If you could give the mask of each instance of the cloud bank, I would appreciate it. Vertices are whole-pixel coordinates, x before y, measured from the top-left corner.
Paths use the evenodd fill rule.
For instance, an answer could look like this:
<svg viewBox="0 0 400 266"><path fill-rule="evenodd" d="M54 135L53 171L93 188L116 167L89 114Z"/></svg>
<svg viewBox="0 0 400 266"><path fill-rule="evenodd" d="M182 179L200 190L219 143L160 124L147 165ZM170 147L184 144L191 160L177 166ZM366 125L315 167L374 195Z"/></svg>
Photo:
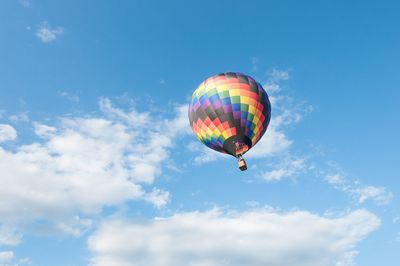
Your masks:
<svg viewBox="0 0 400 266"><path fill-rule="evenodd" d="M245 212L224 212L218 209L214 209L204 212L195 212L179 213L167 218L158 218L148 221L137 222L118 219L105 221L88 240L88 247L93 255L90 266L156 266L160 265L169 266L218 266L223 265L238 266L247 265L262 266L267 265L282 266L293 265L302 266L317 265L321 266L340 265L351 265L356 254L355 245L372 231L379 227L380 221L375 215L365 210L357 210L339 217L324 217L304 211L296 211L285 213L263 210L256 210Z"/></svg>

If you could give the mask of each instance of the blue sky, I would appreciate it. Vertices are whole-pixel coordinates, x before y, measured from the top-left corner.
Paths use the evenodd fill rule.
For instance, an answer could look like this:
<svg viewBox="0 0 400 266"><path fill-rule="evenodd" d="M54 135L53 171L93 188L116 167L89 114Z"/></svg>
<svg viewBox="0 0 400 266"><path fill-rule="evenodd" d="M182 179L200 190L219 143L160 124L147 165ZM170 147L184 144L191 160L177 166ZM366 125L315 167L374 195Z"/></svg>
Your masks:
<svg viewBox="0 0 400 266"><path fill-rule="evenodd" d="M399 75L400 45L398 3L394 1L225 1L89 1L65 1L5 0L0 5L0 265L73 266L178 265L363 265L397 265L400 258L400 215L398 169L400 127L397 116L400 111ZM268 132L246 157L250 169L244 173L237 170L235 160L208 150L199 143L190 130L187 115L187 106L192 92L205 78L227 70L248 73L263 84L272 101L272 119Z"/></svg>

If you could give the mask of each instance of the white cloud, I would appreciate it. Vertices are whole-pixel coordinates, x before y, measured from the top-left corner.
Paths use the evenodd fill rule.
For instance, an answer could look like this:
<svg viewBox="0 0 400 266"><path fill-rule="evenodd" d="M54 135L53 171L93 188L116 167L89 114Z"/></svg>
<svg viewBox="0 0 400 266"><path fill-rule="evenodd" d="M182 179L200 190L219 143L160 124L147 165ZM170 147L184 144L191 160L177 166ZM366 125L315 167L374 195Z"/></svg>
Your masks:
<svg viewBox="0 0 400 266"><path fill-rule="evenodd" d="M149 193L147 193L145 197L146 201L147 201L153 204L157 207L159 208L165 206L170 200L170 194L169 192L158 189L153 189L153 191Z"/></svg>
<svg viewBox="0 0 400 266"><path fill-rule="evenodd" d="M12 126L5 124L0 124L0 143L3 142L11 140L15 140L17 137L17 132Z"/></svg>
<svg viewBox="0 0 400 266"><path fill-rule="evenodd" d="M325 266L336 265L353 265L353 258L357 254L356 247L357 243L380 225L379 219L373 214L365 210L357 210L340 217L325 217L303 211L297 211L286 213L279 213L269 210L257 210L245 212L232 212L224 213L216 208L206 212L198 212L180 213L167 218L159 218L146 222L135 222L115 219L104 222L100 227L88 240L88 248L93 254L90 265L95 266L150 266L154 265L175 266L199 265L208 266L228 265L232 266L253 265L273 265L277 266L296 265L300 266L313 265Z"/></svg>
<svg viewBox="0 0 400 266"><path fill-rule="evenodd" d="M152 183L155 177L161 173L161 162L169 159L169 150L174 145L175 137L189 132L189 126L187 120L187 106L177 106L175 109L175 117L171 119L160 119L160 121L155 121L155 118L150 117L150 113L140 113L134 110L127 112L117 108L113 107L109 99L104 98L100 100L100 108L108 117L121 121L132 127L140 127L141 129L130 133L135 135L134 150L139 152L133 152L128 157L128 161L132 167L132 175L134 179L139 182Z"/></svg>
<svg viewBox="0 0 400 266"><path fill-rule="evenodd" d="M22 236L18 231L17 233L15 226L12 221L7 223L4 223L4 221L0 221L0 245L10 245L12 246L17 245L21 242Z"/></svg>
<svg viewBox="0 0 400 266"><path fill-rule="evenodd" d="M102 119L82 119L78 118L64 120L58 134L51 136L42 143L36 143L20 146L14 153L0 148L0 170L1 174L0 201L0 223L24 223L28 221L32 222L39 219L46 219L51 220L55 227L59 227L60 221L69 220L69 216L76 214L88 215L98 212L105 205L113 205L128 200L139 198L144 194L139 184L130 180L130 168L125 166L126 162L123 154L132 152L125 147L130 147L131 138L125 126ZM71 221L76 230L84 229L81 224L75 221Z"/></svg>
<svg viewBox="0 0 400 266"><path fill-rule="evenodd" d="M105 113L105 117L83 117L61 118L57 125L48 126L39 122L34 123L35 134L42 138L39 141L17 147L13 151L0 147L0 212L0 244L18 244L25 229L29 227L33 230L61 231L67 234L78 235L91 226L93 218L106 206L118 205L127 201L140 199L151 203L158 208L168 203L170 196L168 192L152 186L146 191L163 169L162 163L169 159L170 150L174 144L172 140L175 135L182 133L180 113L172 120L155 119L148 114L135 111L127 112L112 106L108 99L101 99L100 106ZM12 139L17 136L10 126L3 125L3 140ZM43 228L37 228L34 221L42 221L36 224L44 224ZM173 129L166 129L170 122L174 125Z"/></svg>
<svg viewBox="0 0 400 266"><path fill-rule="evenodd" d="M192 133L189 122L188 115L188 105L185 104L181 105L175 106L174 111L176 115L175 118L166 121L166 128L167 132L165 132L169 135L183 135L192 134Z"/></svg>
<svg viewBox="0 0 400 266"><path fill-rule="evenodd" d="M19 264L24 265L28 265L32 264L32 260L29 258L21 258L23 259L19 259L18 262Z"/></svg>
<svg viewBox="0 0 400 266"><path fill-rule="evenodd" d="M245 156L249 158L262 158L277 155L284 152L288 151L294 140L289 140L285 133L274 127L273 122L265 134L261 139Z"/></svg>
<svg viewBox="0 0 400 266"><path fill-rule="evenodd" d="M336 189L344 192L348 194L357 200L360 204L364 203L368 200L372 200L379 205L385 205L390 203L393 198L393 193L389 191L383 187L379 187L368 185L370 186L363 186L358 182L352 182L347 179L342 171L337 171L336 173L330 174L325 175L325 180L330 184Z"/></svg>
<svg viewBox="0 0 400 266"><path fill-rule="evenodd" d="M393 197L393 193L388 191L384 187L366 186L367 187L362 187L354 189L352 192L356 195L358 196L359 203L363 203L367 200L372 200L379 204L383 205L386 204L390 203Z"/></svg>
<svg viewBox="0 0 400 266"><path fill-rule="evenodd" d="M11 251L1 251L0 254L0 263L2 263L10 261L14 258L14 253Z"/></svg>
<svg viewBox="0 0 400 266"><path fill-rule="evenodd" d="M58 37L60 35L64 33L64 29L61 27L51 28L49 24L47 22L43 22L40 26L36 32L36 36L44 43L49 43L55 41Z"/></svg>
<svg viewBox="0 0 400 266"><path fill-rule="evenodd" d="M18 259L15 255L13 251L0 251L0 266L18 266L27 265L31 264L31 260L28 258L26 258Z"/></svg>
<svg viewBox="0 0 400 266"><path fill-rule="evenodd" d="M161 173L161 167L160 163L168 159L169 157L169 148L172 147L172 143L171 138L168 137L159 132L146 132L147 136L137 136L136 140L144 138L142 141L134 143L132 149L131 154L127 158L127 162L132 166L131 173L132 177L136 182L153 183L155 177Z"/></svg>
<svg viewBox="0 0 400 266"><path fill-rule="evenodd" d="M305 159L301 158L288 158L282 162L278 167L272 170L264 172L261 176L261 178L265 180L270 182L273 181L278 181L285 177L291 177L299 173L304 171L306 168Z"/></svg>
<svg viewBox="0 0 400 266"><path fill-rule="evenodd" d="M99 102L100 109L108 116L114 119L122 120L123 122L127 123L132 126L143 126L147 125L151 122L149 113L143 112L145 113L140 113L135 110L131 110L130 112L126 112L118 108L113 107L110 99L106 98L101 98Z"/></svg>
<svg viewBox="0 0 400 266"><path fill-rule="evenodd" d="M47 137L51 137L52 136L56 133L57 129L54 127L49 126L44 124L42 124L38 122L34 122L34 131L36 135L43 138Z"/></svg>

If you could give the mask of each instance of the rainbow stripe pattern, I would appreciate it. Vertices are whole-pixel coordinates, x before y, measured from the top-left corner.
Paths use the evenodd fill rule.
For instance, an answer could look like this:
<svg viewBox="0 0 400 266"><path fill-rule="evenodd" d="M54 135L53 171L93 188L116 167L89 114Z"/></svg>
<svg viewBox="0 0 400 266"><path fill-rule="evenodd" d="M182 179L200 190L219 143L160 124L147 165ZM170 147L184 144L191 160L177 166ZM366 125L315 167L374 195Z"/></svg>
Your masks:
<svg viewBox="0 0 400 266"><path fill-rule="evenodd" d="M227 153L236 157L245 153L260 140L267 128L271 117L271 106L267 94L260 84L250 77L241 73L229 72L211 77L201 83L193 93L189 107L189 118L191 127L194 133L199 140L210 148L223 153Z"/></svg>

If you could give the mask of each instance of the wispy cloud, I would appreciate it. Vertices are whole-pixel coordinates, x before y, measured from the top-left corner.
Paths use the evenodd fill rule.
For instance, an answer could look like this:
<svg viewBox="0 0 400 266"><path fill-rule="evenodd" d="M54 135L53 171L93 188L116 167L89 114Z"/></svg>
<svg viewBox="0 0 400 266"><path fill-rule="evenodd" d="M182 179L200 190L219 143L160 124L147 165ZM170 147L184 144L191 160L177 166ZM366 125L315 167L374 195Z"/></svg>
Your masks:
<svg viewBox="0 0 400 266"><path fill-rule="evenodd" d="M356 188L351 192L356 195L357 195L359 202L359 203L363 203L367 200L372 200L379 204L383 205L388 204L390 203L393 197L393 193L389 191L387 191L387 189L383 187L370 186L366 186L364 187Z"/></svg>
<svg viewBox="0 0 400 266"><path fill-rule="evenodd" d="M300 173L305 171L307 167L305 159L303 158L288 157L283 161L275 168L271 170L266 171L262 173L261 178L265 180L270 182L273 181L279 181L283 178L290 177L294 176Z"/></svg>
<svg viewBox="0 0 400 266"><path fill-rule="evenodd" d="M288 80L290 77L289 71L285 70L280 70L275 68L269 73L268 74L270 78L270 83L282 81Z"/></svg>
<svg viewBox="0 0 400 266"><path fill-rule="evenodd" d="M357 210L339 217L324 217L304 211L297 211L285 213L262 209L245 212L228 211L224 212L219 209L212 209L205 212L193 212L177 213L170 217L159 218L139 223L122 219L106 220L89 239L88 246L93 255L90 266L117 266L131 265L133 260L137 266L156 266L207 265L211 266L224 265L238 266L245 265L274 265L278 266L295 265L318 265L322 266L337 265L352 265L356 252L355 247L357 243L380 225L380 220L373 214L365 210Z"/></svg>
<svg viewBox="0 0 400 266"><path fill-rule="evenodd" d="M374 202L379 205L384 205L390 203L393 197L393 193L389 191L383 187L379 187L368 185L370 186L365 186L361 185L359 181L351 181L345 177L345 173L339 169L334 173L325 175L325 180L335 188L348 194L358 201L360 204L364 203L369 200Z"/></svg>
<svg viewBox="0 0 400 266"><path fill-rule="evenodd" d="M27 122L29 121L29 117L27 112L22 112L9 116L9 119L14 122Z"/></svg>
<svg viewBox="0 0 400 266"><path fill-rule="evenodd" d="M53 28L46 22L42 22L36 32L36 36L44 43L49 43L55 41L58 37L64 33L64 29L61 27L57 27Z"/></svg>
<svg viewBox="0 0 400 266"><path fill-rule="evenodd" d="M78 103L80 100L79 96L75 95L65 91L63 91L59 93L60 96L68 100L73 102Z"/></svg>

